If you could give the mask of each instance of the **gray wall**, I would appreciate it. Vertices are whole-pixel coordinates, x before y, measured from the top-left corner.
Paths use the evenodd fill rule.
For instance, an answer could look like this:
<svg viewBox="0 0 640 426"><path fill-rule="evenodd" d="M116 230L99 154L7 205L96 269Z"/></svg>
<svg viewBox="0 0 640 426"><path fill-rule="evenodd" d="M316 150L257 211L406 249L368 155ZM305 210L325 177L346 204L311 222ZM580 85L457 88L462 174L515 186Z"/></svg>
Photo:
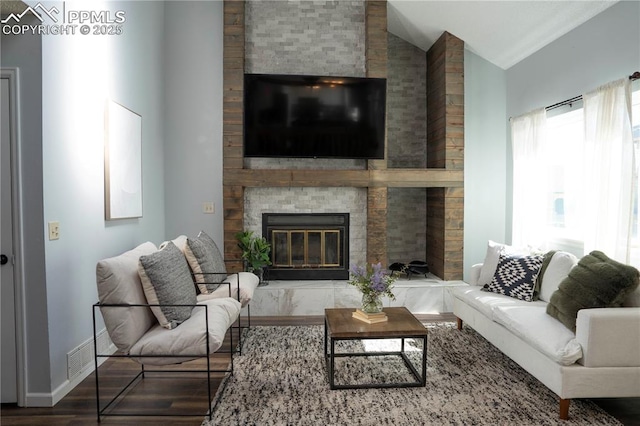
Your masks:
<svg viewBox="0 0 640 426"><path fill-rule="evenodd" d="M572 31L507 70L507 117L514 117L537 108L548 106L590 91L605 83L627 76L640 69L640 50L638 46L640 30L640 1L621 1ZM512 155L509 142L507 153L507 197L506 240L511 241L512 205Z"/></svg>
<svg viewBox="0 0 640 426"><path fill-rule="evenodd" d="M506 80L505 71L465 49L465 169L464 190L465 194L464 265L464 279L468 280L469 269L473 264L483 262L487 244L488 239L501 242L505 239L504 228L506 197L506 110L505 106L506 92Z"/></svg>
<svg viewBox="0 0 640 426"><path fill-rule="evenodd" d="M164 7L162 3L148 2L95 3L95 10L125 11L126 19L122 36L49 35L42 38L42 68L45 72L42 85L43 139L44 224L39 225L42 233L46 232L47 221L60 221L60 240L45 241L48 319L39 326L49 328L50 391L54 401L63 393L67 382L67 353L92 337L91 305L97 301L95 270L97 260L118 254L148 240L158 243L164 239L164 120L163 59ZM104 108L107 97L142 115L142 148L143 218L106 222L104 217ZM90 9L92 4L66 2L67 8Z"/></svg>
<svg viewBox="0 0 640 426"><path fill-rule="evenodd" d="M222 133L223 29L223 2L195 1L186 7L183 2L170 2L165 5L165 58L163 63L166 93L164 134L165 142L165 156L166 238L171 239L180 234L194 236L203 229L222 247L223 237L222 154ZM203 214L202 202L213 201L215 205L215 214Z"/></svg>

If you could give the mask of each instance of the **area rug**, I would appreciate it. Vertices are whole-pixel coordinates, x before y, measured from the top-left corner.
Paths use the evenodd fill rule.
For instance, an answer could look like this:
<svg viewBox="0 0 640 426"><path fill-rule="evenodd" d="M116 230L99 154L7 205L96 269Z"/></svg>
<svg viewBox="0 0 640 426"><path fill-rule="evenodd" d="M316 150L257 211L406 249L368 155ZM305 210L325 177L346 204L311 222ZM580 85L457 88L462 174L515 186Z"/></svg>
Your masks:
<svg viewBox="0 0 640 426"><path fill-rule="evenodd" d="M205 426L224 425L478 425L621 425L618 421L588 400L572 400L568 422L558 419L559 403L557 396L471 329L466 327L459 331L450 323L428 325L427 387L343 390L329 390L323 355L323 328L319 326L252 327L247 334L242 355L235 358L234 371L214 399L215 410L212 422L204 421ZM402 363L387 357L361 357L357 358L339 358L336 365L336 381L403 380L407 372ZM367 341L346 344L359 345L358 350L386 350L388 345L399 345L399 341ZM421 347L417 344L405 346L418 360ZM354 350L343 345L339 351Z"/></svg>

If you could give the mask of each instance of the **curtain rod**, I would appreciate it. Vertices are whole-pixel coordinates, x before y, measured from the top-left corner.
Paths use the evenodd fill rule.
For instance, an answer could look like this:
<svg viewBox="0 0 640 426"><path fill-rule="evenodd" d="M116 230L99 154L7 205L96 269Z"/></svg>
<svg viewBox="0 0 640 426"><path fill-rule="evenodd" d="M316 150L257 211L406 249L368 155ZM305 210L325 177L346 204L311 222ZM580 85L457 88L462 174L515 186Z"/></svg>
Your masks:
<svg viewBox="0 0 640 426"><path fill-rule="evenodd" d="M566 105L570 105L574 103L582 100L582 95L580 95L570 99L551 105L546 107L545 110L549 111ZM637 71L628 77L632 81L640 79L640 72Z"/></svg>

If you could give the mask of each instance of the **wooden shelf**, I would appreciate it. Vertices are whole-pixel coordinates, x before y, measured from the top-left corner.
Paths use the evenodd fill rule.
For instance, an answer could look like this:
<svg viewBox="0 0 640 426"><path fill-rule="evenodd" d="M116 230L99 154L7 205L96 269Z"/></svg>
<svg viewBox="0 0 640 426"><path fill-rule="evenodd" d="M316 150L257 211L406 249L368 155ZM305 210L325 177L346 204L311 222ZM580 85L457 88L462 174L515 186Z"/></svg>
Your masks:
<svg viewBox="0 0 640 426"><path fill-rule="evenodd" d="M224 185L240 185L246 187L412 187L417 188L440 187L463 187L464 183L463 170L431 169L391 169L369 170L331 170L269 169L224 169Z"/></svg>

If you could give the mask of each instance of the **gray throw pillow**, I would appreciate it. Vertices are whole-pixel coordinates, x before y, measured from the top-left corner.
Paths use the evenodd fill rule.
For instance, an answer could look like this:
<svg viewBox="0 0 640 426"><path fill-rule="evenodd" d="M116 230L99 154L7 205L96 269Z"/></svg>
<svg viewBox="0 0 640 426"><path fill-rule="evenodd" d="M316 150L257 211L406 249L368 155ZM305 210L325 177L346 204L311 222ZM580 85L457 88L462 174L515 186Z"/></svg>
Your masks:
<svg viewBox="0 0 640 426"><path fill-rule="evenodd" d="M163 305L195 305L197 301L195 289L184 254L177 248L173 242L169 242L163 249L151 254L140 257L138 271L148 303ZM186 320L190 318L193 306L160 306L151 308L162 327L169 329L173 329Z"/></svg>
<svg viewBox="0 0 640 426"><path fill-rule="evenodd" d="M609 258L603 253L599 251L593 251L581 259L576 266L572 268L568 275L560 284L558 288L552 295L546 309L548 314L562 322L566 327L575 332L577 315L580 309L594 308L617 307L621 306L626 297L638 287L639 279L639 271L632 266L623 264Z"/></svg>
<svg viewBox="0 0 640 426"><path fill-rule="evenodd" d="M226 266L219 250L213 239L202 230L196 238L188 238L185 248L185 255L194 274L195 280L201 293L206 294L216 289L220 285L210 284L206 284L225 281L226 275Z"/></svg>

